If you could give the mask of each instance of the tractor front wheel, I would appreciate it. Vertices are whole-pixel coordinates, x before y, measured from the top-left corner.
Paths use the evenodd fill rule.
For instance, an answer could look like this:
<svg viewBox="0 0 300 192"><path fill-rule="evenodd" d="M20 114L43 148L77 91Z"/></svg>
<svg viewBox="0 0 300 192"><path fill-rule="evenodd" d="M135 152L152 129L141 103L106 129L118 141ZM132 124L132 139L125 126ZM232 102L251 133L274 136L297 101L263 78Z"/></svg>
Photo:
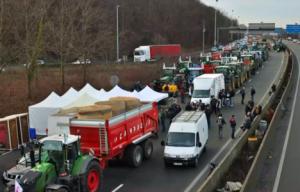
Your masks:
<svg viewBox="0 0 300 192"><path fill-rule="evenodd" d="M102 174L99 163L96 161L91 161L88 166L85 174L83 177L82 187L83 191L84 192L97 192L101 189L100 188L102 181Z"/></svg>

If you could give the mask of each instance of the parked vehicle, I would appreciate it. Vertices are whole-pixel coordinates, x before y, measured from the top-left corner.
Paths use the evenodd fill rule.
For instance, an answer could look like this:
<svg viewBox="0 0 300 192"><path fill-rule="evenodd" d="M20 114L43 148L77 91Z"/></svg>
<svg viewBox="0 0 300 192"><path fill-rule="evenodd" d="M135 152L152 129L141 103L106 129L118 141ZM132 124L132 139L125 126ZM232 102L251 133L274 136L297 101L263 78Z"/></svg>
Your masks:
<svg viewBox="0 0 300 192"><path fill-rule="evenodd" d="M156 60L163 57L170 57L179 56L181 53L181 45L179 44L171 44L169 45L151 45L141 46L135 49L134 52L134 62L140 62L151 61Z"/></svg>
<svg viewBox="0 0 300 192"><path fill-rule="evenodd" d="M80 135L81 149L84 152L94 151L95 156L100 159L101 168L107 167L107 161L116 158L120 158L126 160L129 165L133 167L139 167L142 163L143 159L150 159L153 151L153 145L150 138L156 135L158 131L158 110L157 103L149 103L121 114L113 117L107 120L88 120L72 119L70 123L70 133Z"/></svg>
<svg viewBox="0 0 300 192"><path fill-rule="evenodd" d="M39 159L39 163L24 174L20 179L16 179L23 191L33 191L37 192L52 191L50 192L59 191L69 192L74 191L83 191L94 192L100 190L102 182L101 176L102 176L99 160L92 155L82 153L80 150L79 136L75 135L55 135L47 137L40 140Z"/></svg>
<svg viewBox="0 0 300 192"><path fill-rule="evenodd" d="M198 102L201 98L202 103L206 104L210 104L211 98L211 96L218 98L218 93L223 89L225 89L225 83L224 76L221 72L221 74L204 74L194 79L193 83L194 87L194 89L192 95L191 102Z"/></svg>
<svg viewBox="0 0 300 192"><path fill-rule="evenodd" d="M176 116L173 120L170 126L167 137L166 142L162 141L162 145L165 145L164 152L164 162L166 166L173 165L191 165L195 167L198 165L199 159L202 153L205 152L208 139L208 126L206 116L204 112L198 111L186 111Z"/></svg>

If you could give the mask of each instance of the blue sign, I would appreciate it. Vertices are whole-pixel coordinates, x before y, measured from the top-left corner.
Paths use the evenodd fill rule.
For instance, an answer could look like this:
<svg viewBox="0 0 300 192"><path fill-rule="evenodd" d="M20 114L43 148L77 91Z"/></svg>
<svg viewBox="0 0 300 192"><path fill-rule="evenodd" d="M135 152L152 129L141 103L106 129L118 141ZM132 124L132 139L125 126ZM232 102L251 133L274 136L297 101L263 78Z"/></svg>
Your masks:
<svg viewBox="0 0 300 192"><path fill-rule="evenodd" d="M286 32L289 34L300 34L300 25L296 24L294 25L287 25L286 28Z"/></svg>

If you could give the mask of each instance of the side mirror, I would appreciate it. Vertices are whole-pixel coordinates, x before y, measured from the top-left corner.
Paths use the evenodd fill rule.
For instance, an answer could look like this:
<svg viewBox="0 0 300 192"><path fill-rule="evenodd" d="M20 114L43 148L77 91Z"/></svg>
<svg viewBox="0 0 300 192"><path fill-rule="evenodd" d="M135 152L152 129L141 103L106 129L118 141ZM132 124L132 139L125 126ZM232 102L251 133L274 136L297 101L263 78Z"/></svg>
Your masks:
<svg viewBox="0 0 300 192"><path fill-rule="evenodd" d="M165 146L165 141L162 140L161 143L162 146Z"/></svg>
<svg viewBox="0 0 300 192"><path fill-rule="evenodd" d="M197 146L200 147L202 147L202 143L200 142L198 142Z"/></svg>

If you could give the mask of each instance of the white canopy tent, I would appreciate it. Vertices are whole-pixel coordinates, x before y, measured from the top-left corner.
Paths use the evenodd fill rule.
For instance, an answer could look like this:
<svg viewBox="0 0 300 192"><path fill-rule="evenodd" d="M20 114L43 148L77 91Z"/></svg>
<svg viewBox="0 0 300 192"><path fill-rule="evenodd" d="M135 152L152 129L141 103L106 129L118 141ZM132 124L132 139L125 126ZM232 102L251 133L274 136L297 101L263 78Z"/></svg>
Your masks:
<svg viewBox="0 0 300 192"><path fill-rule="evenodd" d="M152 89L148 86L147 85L144 89L137 93L138 98L143 102L158 102L166 98L168 98L168 94L167 93L163 93L157 92Z"/></svg>
<svg viewBox="0 0 300 192"><path fill-rule="evenodd" d="M134 92L127 91L121 88L120 88L117 84L114 88L107 92L107 95L109 98L114 97L136 97L136 94L132 93Z"/></svg>
<svg viewBox="0 0 300 192"><path fill-rule="evenodd" d="M60 103L60 96L59 96L54 92L52 92L48 97L41 102L37 104L30 106L29 107L29 120L30 128L35 128L38 135L45 135L46 133L46 127L48 119L49 116L58 112L59 110L58 104Z"/></svg>
<svg viewBox="0 0 300 192"><path fill-rule="evenodd" d="M68 134L69 132L69 123L70 119L74 117L76 114L76 112L69 112L71 113L59 114L52 114L48 116L48 123L47 121L48 133L50 135L52 135L60 133L64 133ZM84 93L81 95L72 102L67 105L61 107L60 110L71 109L73 108L91 105L100 100L87 93Z"/></svg>

